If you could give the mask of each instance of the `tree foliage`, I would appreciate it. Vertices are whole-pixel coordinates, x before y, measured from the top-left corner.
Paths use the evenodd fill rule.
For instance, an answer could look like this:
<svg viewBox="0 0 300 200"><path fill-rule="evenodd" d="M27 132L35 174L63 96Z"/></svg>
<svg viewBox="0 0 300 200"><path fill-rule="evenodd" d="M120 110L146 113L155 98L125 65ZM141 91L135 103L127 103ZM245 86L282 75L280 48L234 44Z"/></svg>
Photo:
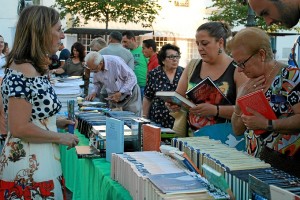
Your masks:
<svg viewBox="0 0 300 200"><path fill-rule="evenodd" d="M93 20L101 23L105 23L105 28L108 29L109 22L113 21L114 22L126 23L131 22L137 23L141 22L143 27L151 27L159 10L162 8L157 2L157 0L93 0L56 0L54 7L58 8L61 12L61 17L65 17L69 13L73 16L72 18L74 27L79 26L88 21Z"/></svg>
<svg viewBox="0 0 300 200"><path fill-rule="evenodd" d="M248 5L246 0L212 0L213 4L212 6L208 7L208 8L212 10L212 12L211 16L207 18L208 20L213 21L222 21L226 22L231 26L233 27L243 25L245 26L247 23L248 9ZM267 31L268 32L276 32L280 30L286 30L286 28L276 25L267 26L264 20L260 17L255 16L255 21L257 26ZM297 27L294 29L298 31Z"/></svg>

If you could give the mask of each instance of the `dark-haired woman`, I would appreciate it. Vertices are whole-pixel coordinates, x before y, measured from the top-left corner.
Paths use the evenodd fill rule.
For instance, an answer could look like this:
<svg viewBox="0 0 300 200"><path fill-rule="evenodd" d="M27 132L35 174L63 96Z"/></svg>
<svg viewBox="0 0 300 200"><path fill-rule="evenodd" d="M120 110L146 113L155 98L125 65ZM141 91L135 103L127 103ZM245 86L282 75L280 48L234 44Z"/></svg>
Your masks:
<svg viewBox="0 0 300 200"><path fill-rule="evenodd" d="M150 71L147 78L147 81L144 93L143 104L143 116L160 125L166 128L173 128L174 119L170 114L169 116L169 111L165 105L165 102L159 98L154 95L158 91L175 91L177 87L180 78L183 71L183 67L178 66L180 57L180 51L179 47L169 44L165 44L161 49L158 54L158 59L160 66Z"/></svg>

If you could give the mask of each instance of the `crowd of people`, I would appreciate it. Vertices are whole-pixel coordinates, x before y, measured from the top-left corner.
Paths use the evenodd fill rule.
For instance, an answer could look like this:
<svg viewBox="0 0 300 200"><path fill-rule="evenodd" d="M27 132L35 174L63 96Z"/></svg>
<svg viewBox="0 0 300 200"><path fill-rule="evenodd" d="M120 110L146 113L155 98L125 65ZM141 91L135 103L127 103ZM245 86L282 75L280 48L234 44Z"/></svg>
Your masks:
<svg viewBox="0 0 300 200"><path fill-rule="evenodd" d="M300 75L297 67L281 63L274 58L268 34L260 28L244 28L232 37L230 27L224 22L208 22L200 25L195 32L195 38L200 58L185 66L178 66L181 55L180 47L174 44L164 44L157 53L156 41L152 39L143 40L140 46L132 31L120 32L116 31L110 32L107 43L103 38L94 38L89 45L91 50L88 54L81 42L75 42L69 52L63 44L64 35L58 13L55 9L42 6L30 6L22 11L16 27L15 41L10 51L0 35L0 68L5 67L1 88L0 125L4 124L0 131L8 135L0 157L0 199L22 198L26 195L43 198L64 199L65 189L60 163L58 145L65 145L72 148L78 144L78 138L75 134L57 132L57 127L63 128L76 122L56 117L61 105L49 80L48 72L58 75L82 76L89 80L90 74L93 74L93 89L86 92L85 100L106 100L111 109L129 111L149 119L162 127L172 128L176 120L171 113L181 111L181 107L164 101L155 96L156 91L175 91L185 97L188 90L207 77L211 78L215 85L221 90L228 100L227 102L203 102L188 110L186 120L190 128L190 135L201 127L218 123L231 122L235 135L245 135L247 153L271 163L271 165L300 177L300 93L299 89ZM250 5L258 16L262 16L269 25L275 23L291 28L299 22L298 1L249 0ZM236 99L261 89L278 119L272 120L268 119L255 110L247 109L251 115L242 112ZM60 51L56 68L51 68L52 56ZM263 134L257 135L254 130L264 130ZM21 186L26 193L16 193Z"/></svg>

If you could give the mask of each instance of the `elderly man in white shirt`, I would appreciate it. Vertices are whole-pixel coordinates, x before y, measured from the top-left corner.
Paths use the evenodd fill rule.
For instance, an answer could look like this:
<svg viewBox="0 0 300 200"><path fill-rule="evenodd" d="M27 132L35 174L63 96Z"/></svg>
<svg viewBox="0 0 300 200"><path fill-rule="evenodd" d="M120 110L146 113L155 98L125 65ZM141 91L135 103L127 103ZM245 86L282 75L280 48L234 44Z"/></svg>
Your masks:
<svg viewBox="0 0 300 200"><path fill-rule="evenodd" d="M102 55L97 52L89 52L85 58L86 64L87 64L86 68L90 69L91 72L94 72L93 82L94 86L93 92L84 99L89 100L93 100L96 96L98 90L105 86L108 94L109 106L111 109L120 108L125 111L130 111L134 113L139 116L141 115L141 100L140 89L137 84L137 80L135 75L132 69L127 65L123 59L117 56L107 55Z"/></svg>

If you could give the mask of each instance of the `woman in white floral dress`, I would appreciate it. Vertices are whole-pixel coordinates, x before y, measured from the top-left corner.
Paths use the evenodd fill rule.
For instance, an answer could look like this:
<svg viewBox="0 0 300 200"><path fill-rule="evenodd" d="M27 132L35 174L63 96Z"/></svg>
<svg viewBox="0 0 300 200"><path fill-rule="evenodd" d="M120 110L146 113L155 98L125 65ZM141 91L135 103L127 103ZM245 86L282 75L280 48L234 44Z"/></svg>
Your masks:
<svg viewBox="0 0 300 200"><path fill-rule="evenodd" d="M42 6L31 6L24 9L20 16L16 29L15 42L7 60L8 64L1 88L2 92L4 109L8 119L8 135L0 159L0 199L65 199L64 190L64 181L62 175L59 150L59 144L66 145L71 148L78 144L78 139L75 135L67 133L65 134L57 133L56 120L56 113L60 110L61 105L48 79L47 73L50 62L47 55L52 55L56 52L61 41L65 37L61 29L61 23L59 19L59 14L56 10Z"/></svg>

